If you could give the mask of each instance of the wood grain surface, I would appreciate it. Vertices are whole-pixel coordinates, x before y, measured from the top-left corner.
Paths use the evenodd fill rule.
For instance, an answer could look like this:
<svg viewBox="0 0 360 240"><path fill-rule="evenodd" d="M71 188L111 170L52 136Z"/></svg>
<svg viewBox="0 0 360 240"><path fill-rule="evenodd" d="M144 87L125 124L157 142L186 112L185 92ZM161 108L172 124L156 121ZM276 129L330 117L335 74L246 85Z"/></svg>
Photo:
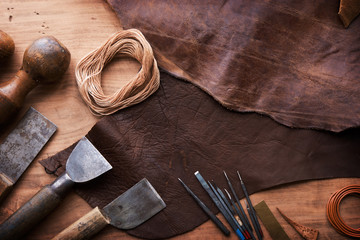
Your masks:
<svg viewBox="0 0 360 240"><path fill-rule="evenodd" d="M99 119L91 114L79 95L75 81L74 70L77 62L86 54L101 44L114 32L121 30L121 24L112 10L104 0L27 0L23 1L4 0L0 1L0 29L9 34L15 42L15 51L14 56L0 66L0 82L11 79L22 64L22 58L25 48L38 38L48 35L54 36L68 48L72 56L70 66L60 83L52 85L42 85L35 88L27 97L24 109L31 105L57 125L58 129L53 137L16 184L12 192L0 207L0 222L2 222L29 199L45 185L51 183L56 177L46 174L38 161L59 152L85 135ZM254 205L264 199L291 239L302 239L299 235L289 226L276 210L276 206L290 218L299 223L320 230L319 239L347 239L336 232L327 221L325 209L326 203L332 193L349 184L359 184L359 178L337 179L310 181L282 186L251 195ZM29 233L26 239L37 240L49 239L91 210L90 206L75 193L71 193L64 200L60 207ZM139 67L138 63L130 59L115 59L105 69L103 75L103 88L106 93L110 93L125 84L128 78L136 73ZM228 238L224 235L209 221L194 230L174 238L178 240L187 239L237 239L233 233ZM354 227L360 227L360 200L355 197L348 197L341 206L342 215L346 222ZM135 239L124 232L108 226L93 239ZM265 239L271 239L264 227Z"/></svg>

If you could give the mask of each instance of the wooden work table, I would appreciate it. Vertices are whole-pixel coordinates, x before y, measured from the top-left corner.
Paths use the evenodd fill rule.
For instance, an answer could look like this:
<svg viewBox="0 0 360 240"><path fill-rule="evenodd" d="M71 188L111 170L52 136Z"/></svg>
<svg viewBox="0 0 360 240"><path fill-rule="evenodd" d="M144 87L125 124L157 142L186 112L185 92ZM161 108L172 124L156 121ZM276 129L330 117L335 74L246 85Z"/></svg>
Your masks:
<svg viewBox="0 0 360 240"><path fill-rule="evenodd" d="M72 54L70 66L60 83L49 86L38 86L27 97L25 109L31 105L56 124L58 128L57 132L17 183L14 189L0 208L0 223L21 206L45 185L51 183L56 177L46 174L39 161L60 151L84 136L99 119L92 115L80 97L75 81L74 69L78 61L87 53L97 47L115 32L121 30L121 25L115 14L106 2L102 0L30 0L24 1L2 0L0 4L0 29L7 33L14 39L16 47L14 56L7 62L0 66L0 82L10 79L22 65L22 58L24 51L35 39L47 35L53 35L64 44ZM359 184L359 177L349 179L338 179L311 181L287 185L254 194L251 197L254 205L264 199L292 240L301 238L286 222L276 210L276 206L283 211L289 217L301 224L315 228L320 231L319 239L347 239L336 232L327 221L325 209L326 203L333 192L349 184ZM33 230L26 239L38 240L49 239L92 209L86 202L74 193L70 193L66 198L61 206ZM103 87L105 92L109 93L123 85L137 71L139 64L129 59L116 59L110 63L103 73ZM173 239L236 239L234 234L227 238L209 221L190 232L179 236ZM350 197L344 201L341 209L342 215L347 222L354 227L360 227L360 204L358 198ZM93 239L134 239L125 233L108 226ZM264 227L265 239L271 239Z"/></svg>

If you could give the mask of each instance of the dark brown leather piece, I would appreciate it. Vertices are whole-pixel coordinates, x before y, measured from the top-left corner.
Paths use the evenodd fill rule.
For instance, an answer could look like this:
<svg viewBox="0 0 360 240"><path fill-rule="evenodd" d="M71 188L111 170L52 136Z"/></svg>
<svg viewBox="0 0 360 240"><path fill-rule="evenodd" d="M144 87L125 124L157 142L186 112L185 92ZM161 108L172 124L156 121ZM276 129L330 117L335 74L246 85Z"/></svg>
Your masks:
<svg viewBox="0 0 360 240"><path fill-rule="evenodd" d="M354 21L349 28L345 30L338 14L339 0L300 1L296 0L284 0L270 1L256 0L250 1L240 0L218 1L214 0L158 1L140 1L108 0L125 28L137 28L142 31L157 53L160 65L168 71L192 82L211 95L224 106L230 109L243 112L256 112L268 115L277 121L291 127L323 129L337 132L360 124L360 33L360 21Z"/></svg>
<svg viewBox="0 0 360 240"><path fill-rule="evenodd" d="M268 117L253 113L239 113L225 109L212 98L192 84L176 79L165 72L161 72L161 85L158 91L144 102L101 119L87 135L90 140L113 166L112 170L94 181L78 186L76 191L92 206L104 206L145 176L150 181L167 204L166 209L136 229L129 231L132 235L144 238L166 238L189 231L205 221L207 217L177 180L178 176L216 213L215 207L193 175L198 169L206 180L214 180L221 188L227 186L222 170L226 171L240 197L243 197L235 170L239 170L250 194L260 190L281 184L302 180L341 177L360 177L360 171L360 129L352 129L338 133L301 129L292 129L277 123ZM64 169L65 160L72 150L68 148L54 156L41 162L49 171L60 175Z"/></svg>

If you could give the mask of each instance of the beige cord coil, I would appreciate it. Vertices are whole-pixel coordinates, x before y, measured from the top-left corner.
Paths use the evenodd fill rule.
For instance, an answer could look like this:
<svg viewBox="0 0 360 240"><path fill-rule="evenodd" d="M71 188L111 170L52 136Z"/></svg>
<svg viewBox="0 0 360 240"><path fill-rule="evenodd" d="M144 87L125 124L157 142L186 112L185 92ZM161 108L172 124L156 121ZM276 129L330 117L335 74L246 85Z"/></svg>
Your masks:
<svg viewBox="0 0 360 240"><path fill-rule="evenodd" d="M150 45L140 31L136 29L131 29L118 32L113 35L102 45L98 48L92 51L80 60L75 69L76 80L81 96L95 115L109 115L119 110L130 106L139 103L144 100L157 90L160 84L160 77L159 70ZM110 62L115 55L130 57L134 58L141 64L141 68L134 78L130 80L127 84L110 95L105 95L101 86L101 73L106 64Z"/></svg>

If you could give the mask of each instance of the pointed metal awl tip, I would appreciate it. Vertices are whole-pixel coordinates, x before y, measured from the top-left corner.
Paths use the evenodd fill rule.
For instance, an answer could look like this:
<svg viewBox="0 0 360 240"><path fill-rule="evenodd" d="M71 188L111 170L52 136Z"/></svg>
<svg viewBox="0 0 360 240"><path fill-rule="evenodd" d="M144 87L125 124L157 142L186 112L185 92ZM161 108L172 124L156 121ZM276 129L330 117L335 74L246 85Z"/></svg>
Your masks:
<svg viewBox="0 0 360 240"><path fill-rule="evenodd" d="M227 180L229 180L227 175L224 169L223 172Z"/></svg>
<svg viewBox="0 0 360 240"><path fill-rule="evenodd" d="M232 199L230 194L229 193L225 187L224 190L227 194L230 200Z"/></svg>
<svg viewBox="0 0 360 240"><path fill-rule="evenodd" d="M238 176L241 182L242 182L242 179L240 174L238 170L237 172Z"/></svg>
<svg viewBox="0 0 360 240"><path fill-rule="evenodd" d="M248 210L249 208L249 206L246 200L244 200L245 205Z"/></svg>

